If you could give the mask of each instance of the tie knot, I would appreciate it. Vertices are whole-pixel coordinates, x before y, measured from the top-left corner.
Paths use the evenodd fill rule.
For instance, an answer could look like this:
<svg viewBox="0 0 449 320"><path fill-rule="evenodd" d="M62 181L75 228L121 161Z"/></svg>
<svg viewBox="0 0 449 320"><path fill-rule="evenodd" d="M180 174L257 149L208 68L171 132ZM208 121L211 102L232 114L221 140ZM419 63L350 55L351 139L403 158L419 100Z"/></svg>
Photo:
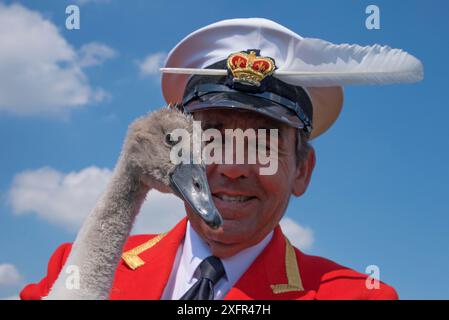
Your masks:
<svg viewBox="0 0 449 320"><path fill-rule="evenodd" d="M225 273L223 265L220 259L214 256L209 256L209 257L205 259L200 263L199 267L200 273L200 277L209 279L214 285L218 282L220 278L224 276Z"/></svg>

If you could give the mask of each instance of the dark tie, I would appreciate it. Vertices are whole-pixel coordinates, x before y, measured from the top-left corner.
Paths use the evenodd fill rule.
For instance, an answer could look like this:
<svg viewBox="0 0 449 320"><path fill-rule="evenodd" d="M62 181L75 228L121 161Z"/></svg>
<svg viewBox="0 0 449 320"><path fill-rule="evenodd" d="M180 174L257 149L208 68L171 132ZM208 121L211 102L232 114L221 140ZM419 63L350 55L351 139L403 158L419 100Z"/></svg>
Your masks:
<svg viewBox="0 0 449 320"><path fill-rule="evenodd" d="M214 300L214 285L223 277L225 273L223 265L219 258L214 256L210 256L202 261L199 266L200 275L198 280L179 300Z"/></svg>

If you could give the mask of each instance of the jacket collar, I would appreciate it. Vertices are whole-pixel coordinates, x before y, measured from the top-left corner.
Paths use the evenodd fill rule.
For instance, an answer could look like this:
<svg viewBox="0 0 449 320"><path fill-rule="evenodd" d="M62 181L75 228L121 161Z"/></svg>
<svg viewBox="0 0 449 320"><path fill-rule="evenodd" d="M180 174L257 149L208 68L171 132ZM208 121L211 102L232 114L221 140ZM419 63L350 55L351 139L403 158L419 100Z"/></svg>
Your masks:
<svg viewBox="0 0 449 320"><path fill-rule="evenodd" d="M315 295L315 291L306 291L303 286L298 263L301 259L302 253L294 248L283 234L279 224L275 229L271 240L265 248L241 277L225 297L226 299L312 299ZM117 274L133 272L127 276L136 280L123 282L118 289L112 291L111 298L119 298L126 295L126 299L160 299L169 278L178 248L185 236L187 223L187 218L184 218L170 231L146 242L124 253L122 261L118 269Z"/></svg>

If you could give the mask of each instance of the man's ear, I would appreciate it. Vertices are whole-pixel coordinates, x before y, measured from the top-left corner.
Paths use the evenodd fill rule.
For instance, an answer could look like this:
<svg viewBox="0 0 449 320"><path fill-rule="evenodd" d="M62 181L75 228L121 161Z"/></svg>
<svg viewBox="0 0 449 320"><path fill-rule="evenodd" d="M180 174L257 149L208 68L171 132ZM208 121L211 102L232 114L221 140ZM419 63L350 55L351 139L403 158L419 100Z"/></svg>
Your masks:
<svg viewBox="0 0 449 320"><path fill-rule="evenodd" d="M297 166L295 174L295 181L294 179L292 194L298 197L305 193L306 190L310 181L315 164L316 163L315 152L312 146L310 146L308 153L305 160L301 164Z"/></svg>

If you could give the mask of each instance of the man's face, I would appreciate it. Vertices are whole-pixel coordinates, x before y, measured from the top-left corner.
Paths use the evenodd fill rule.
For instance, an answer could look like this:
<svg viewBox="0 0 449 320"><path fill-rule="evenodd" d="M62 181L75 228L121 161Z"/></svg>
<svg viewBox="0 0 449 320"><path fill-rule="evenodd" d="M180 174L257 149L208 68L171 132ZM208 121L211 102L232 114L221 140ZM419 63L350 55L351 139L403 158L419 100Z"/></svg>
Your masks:
<svg viewBox="0 0 449 320"><path fill-rule="evenodd" d="M224 139L225 129L254 129L278 129L278 142L277 171L272 175L261 175L259 169L263 166L258 163L254 164L247 164L245 155L245 164L207 164L207 172L208 180L215 204L223 218L224 222L220 228L214 230L209 227L186 205L187 215L193 227L202 238L208 243L213 254L222 258L231 256L246 248L256 244L260 241L278 224L286 209L291 194L300 195L306 190L314 163L314 155L313 150L302 166L297 166L296 151L296 129L288 126L257 113L223 109L198 111L194 115L195 121L200 121L204 130L211 128L220 130ZM267 137L269 137L269 130L267 130Z"/></svg>

